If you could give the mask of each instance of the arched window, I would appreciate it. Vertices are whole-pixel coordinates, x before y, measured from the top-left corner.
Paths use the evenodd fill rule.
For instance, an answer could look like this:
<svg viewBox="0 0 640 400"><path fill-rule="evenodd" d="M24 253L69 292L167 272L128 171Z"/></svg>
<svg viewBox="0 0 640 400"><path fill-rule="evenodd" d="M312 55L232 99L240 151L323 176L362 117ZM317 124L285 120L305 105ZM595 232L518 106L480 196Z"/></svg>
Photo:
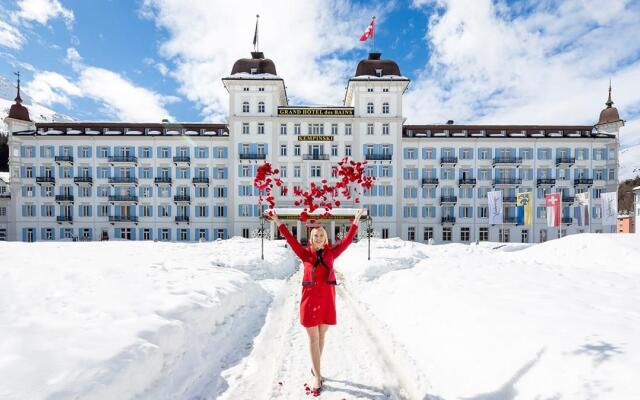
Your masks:
<svg viewBox="0 0 640 400"><path fill-rule="evenodd" d="M258 103L258 112L260 113L264 113L265 111L265 103L261 101L261 102Z"/></svg>
<svg viewBox="0 0 640 400"><path fill-rule="evenodd" d="M374 106L372 102L368 102L370 103L367 103L367 114L373 114L374 112Z"/></svg>
<svg viewBox="0 0 640 400"><path fill-rule="evenodd" d="M388 102L384 102L382 108L382 113L385 114L389 114L389 104Z"/></svg>
<svg viewBox="0 0 640 400"><path fill-rule="evenodd" d="M246 101L242 103L242 112L244 113L248 113L250 110L249 106L249 102Z"/></svg>

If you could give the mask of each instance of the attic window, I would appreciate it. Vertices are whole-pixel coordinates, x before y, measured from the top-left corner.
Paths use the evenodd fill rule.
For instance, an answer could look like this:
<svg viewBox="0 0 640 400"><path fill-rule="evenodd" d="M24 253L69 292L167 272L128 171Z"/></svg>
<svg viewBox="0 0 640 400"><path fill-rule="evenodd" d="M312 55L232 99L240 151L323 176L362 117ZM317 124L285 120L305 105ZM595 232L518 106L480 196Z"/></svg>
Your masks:
<svg viewBox="0 0 640 400"><path fill-rule="evenodd" d="M247 87L243 87L243 91L247 92L248 90L249 92L249 88Z"/></svg>
<svg viewBox="0 0 640 400"><path fill-rule="evenodd" d="M382 69L376 69L376 74L378 77L382 77Z"/></svg>
<svg viewBox="0 0 640 400"><path fill-rule="evenodd" d="M257 72L257 68L251 68L250 71L251 74L256 74Z"/></svg>
<svg viewBox="0 0 640 400"><path fill-rule="evenodd" d="M265 91L265 88L264 87L260 87L259 86L258 91L263 92Z"/></svg>

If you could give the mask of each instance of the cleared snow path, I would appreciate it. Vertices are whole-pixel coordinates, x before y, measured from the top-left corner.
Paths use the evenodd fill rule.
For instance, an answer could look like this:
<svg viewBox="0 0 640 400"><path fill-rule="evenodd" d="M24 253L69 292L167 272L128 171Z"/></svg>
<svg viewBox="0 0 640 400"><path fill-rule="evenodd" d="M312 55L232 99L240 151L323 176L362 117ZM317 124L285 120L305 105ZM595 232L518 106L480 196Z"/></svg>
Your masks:
<svg viewBox="0 0 640 400"><path fill-rule="evenodd" d="M417 394L411 387L411 380L404 371L399 371L396 366L408 364L394 362L394 357L400 357L396 350L381 340L381 332L376 332L367 312L363 313L349 295L348 287L343 284L337 287L337 302L338 324L328 329L322 360L322 368L325 379L324 388L320 398L325 399L425 399L430 397ZM301 291L299 270L279 289L262 331L256 338L251 354L235 366L221 373L229 387L217 397L224 400L241 399L297 399L306 397L304 384L313 385L314 381L310 373L311 363L309 354L307 333L299 323L299 304Z"/></svg>

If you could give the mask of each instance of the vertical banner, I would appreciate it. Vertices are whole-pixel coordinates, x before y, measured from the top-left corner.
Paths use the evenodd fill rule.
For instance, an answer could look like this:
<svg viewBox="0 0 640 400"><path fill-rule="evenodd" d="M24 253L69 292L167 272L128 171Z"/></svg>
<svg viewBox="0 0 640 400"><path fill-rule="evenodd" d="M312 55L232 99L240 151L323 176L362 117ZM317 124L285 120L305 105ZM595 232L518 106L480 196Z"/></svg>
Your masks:
<svg viewBox="0 0 640 400"><path fill-rule="evenodd" d="M503 224L503 202L502 191L498 190L499 191L491 191L487 193L488 200L489 224Z"/></svg>
<svg viewBox="0 0 640 400"><path fill-rule="evenodd" d="M530 225L532 222L532 192L525 192L523 193L517 193L517 225Z"/></svg>
<svg viewBox="0 0 640 400"><path fill-rule="evenodd" d="M617 225L617 192L608 192L606 193L602 193L601 197L602 205L602 225Z"/></svg>
<svg viewBox="0 0 640 400"><path fill-rule="evenodd" d="M589 192L583 192L575 195L575 200L577 205L574 209L574 216L577 226L586 226L590 225L589 204L590 204L589 197Z"/></svg>
<svg viewBox="0 0 640 400"><path fill-rule="evenodd" d="M545 195L545 199L547 222L547 227L559 227L561 220L561 193L553 193Z"/></svg>

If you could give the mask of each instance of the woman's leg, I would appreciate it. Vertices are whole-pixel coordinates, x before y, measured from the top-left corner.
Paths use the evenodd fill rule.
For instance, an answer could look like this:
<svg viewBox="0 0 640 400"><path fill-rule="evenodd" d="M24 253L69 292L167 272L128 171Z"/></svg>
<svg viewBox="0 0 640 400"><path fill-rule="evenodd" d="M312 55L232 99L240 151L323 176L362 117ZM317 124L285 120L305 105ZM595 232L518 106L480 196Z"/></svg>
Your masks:
<svg viewBox="0 0 640 400"><path fill-rule="evenodd" d="M319 346L320 358L322 355L325 340L325 336L329 326L328 324L323 324L319 325Z"/></svg>
<svg viewBox="0 0 640 400"><path fill-rule="evenodd" d="M310 353L313 367L315 374L315 387L321 387L320 374L320 363L319 330L319 326L314 326L312 327L307 327L306 329L309 337Z"/></svg>

